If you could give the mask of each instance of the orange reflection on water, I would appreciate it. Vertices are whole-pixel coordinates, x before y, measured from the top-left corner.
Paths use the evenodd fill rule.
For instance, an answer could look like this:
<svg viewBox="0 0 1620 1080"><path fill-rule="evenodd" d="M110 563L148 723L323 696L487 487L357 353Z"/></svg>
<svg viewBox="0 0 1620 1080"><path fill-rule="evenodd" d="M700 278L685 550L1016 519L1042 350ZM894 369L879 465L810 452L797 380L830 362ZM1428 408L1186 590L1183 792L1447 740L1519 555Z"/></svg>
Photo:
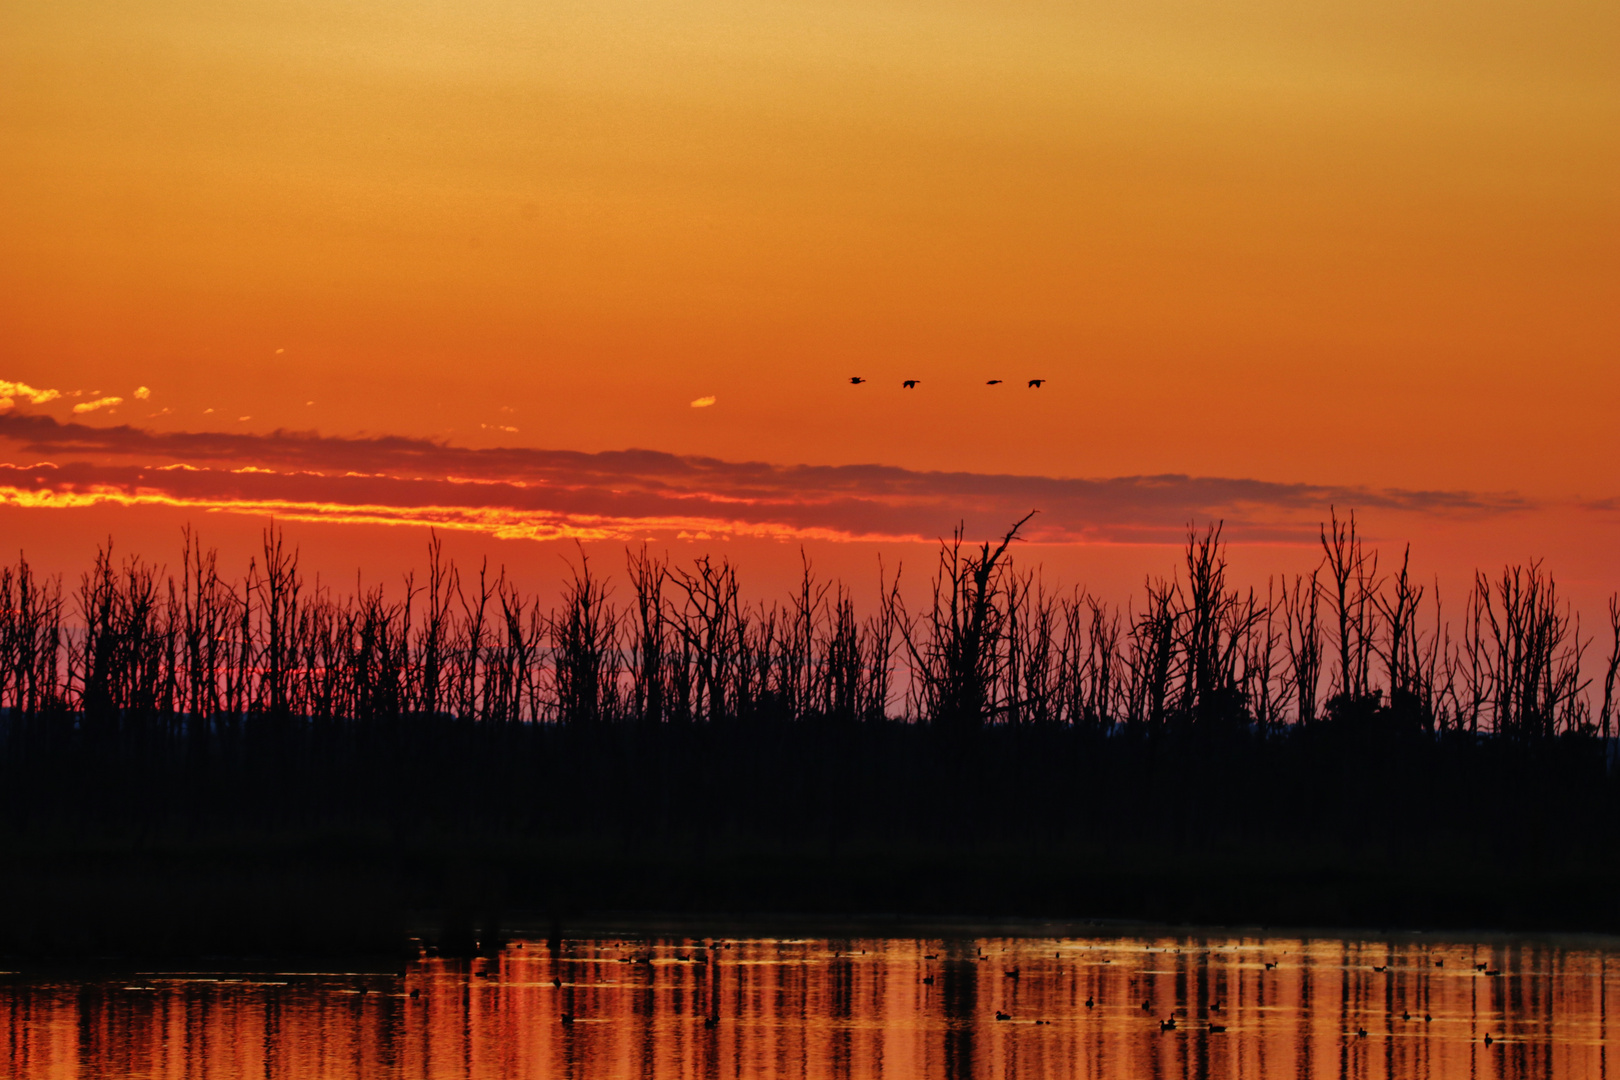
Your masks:
<svg viewBox="0 0 1620 1080"><path fill-rule="evenodd" d="M1486 941L1186 937L746 940L604 938L565 940L555 954L542 942L516 941L497 956L468 960L424 958L400 973L172 974L60 979L13 974L0 981L0 1043L6 1077L510 1078L901 1077L1606 1077L1610 942L1509 938Z"/></svg>

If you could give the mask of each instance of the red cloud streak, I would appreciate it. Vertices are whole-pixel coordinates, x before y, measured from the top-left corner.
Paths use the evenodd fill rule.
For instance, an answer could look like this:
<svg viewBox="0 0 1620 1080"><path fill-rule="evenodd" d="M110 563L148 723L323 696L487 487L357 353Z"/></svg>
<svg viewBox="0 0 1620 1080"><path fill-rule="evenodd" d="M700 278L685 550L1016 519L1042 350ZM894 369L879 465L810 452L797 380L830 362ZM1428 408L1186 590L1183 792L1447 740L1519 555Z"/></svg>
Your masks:
<svg viewBox="0 0 1620 1080"><path fill-rule="evenodd" d="M1049 542L1174 540L1191 521L1221 518L1234 537L1283 540L1312 538L1328 504L1469 516L1529 508L1520 498L1458 492L1381 490L1177 475L1093 479L919 471L880 465L815 466L737 462L640 450L595 453L519 448L478 450L405 437L345 438L282 432L262 435L203 432L161 433L129 426L94 427L36 415L0 415L0 441L10 449L0 468L0 503L43 508L101 503L156 504L321 520L435 525L509 536L605 538L690 533L841 539L930 539L964 522L970 535L991 534L1033 509L1039 510L1030 539Z"/></svg>

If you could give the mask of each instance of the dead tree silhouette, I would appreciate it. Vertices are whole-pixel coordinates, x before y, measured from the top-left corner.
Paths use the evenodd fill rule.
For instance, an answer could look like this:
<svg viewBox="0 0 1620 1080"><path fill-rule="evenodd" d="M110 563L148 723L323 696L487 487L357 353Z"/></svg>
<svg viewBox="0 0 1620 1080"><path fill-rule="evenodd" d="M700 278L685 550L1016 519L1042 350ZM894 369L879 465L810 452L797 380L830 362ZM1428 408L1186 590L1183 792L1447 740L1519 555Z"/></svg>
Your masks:
<svg viewBox="0 0 1620 1080"><path fill-rule="evenodd" d="M1033 511L1012 526L993 551L986 541L975 554L963 552L963 528L959 526L949 543L942 542L933 590L934 602L914 626L927 636L919 643L913 636L913 624L908 618L902 622L902 633L913 667L914 692L920 695L920 714L942 727L968 731L981 727L993 712L1003 712L992 699L1005 662L1004 629L1007 618L1004 556L1020 530L1037 512Z"/></svg>

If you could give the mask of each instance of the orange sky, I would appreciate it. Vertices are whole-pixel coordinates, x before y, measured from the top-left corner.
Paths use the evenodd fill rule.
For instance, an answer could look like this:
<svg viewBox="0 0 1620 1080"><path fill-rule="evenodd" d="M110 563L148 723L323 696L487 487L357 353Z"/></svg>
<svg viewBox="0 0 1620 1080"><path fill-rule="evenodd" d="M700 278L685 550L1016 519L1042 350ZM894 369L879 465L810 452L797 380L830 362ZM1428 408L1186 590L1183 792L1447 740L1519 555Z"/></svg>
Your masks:
<svg viewBox="0 0 1620 1080"><path fill-rule="evenodd" d="M1613 511L1582 506L1620 495L1620 10L1607 0L1446 3L1142 0L1077 3L741 3L277 2L22 0L0 8L0 378L64 394L11 412L170 431L431 437L458 446L657 451L727 460L1089 479L1171 473L1343 490L1469 493L1487 498L1459 519L1415 504L1370 519L1449 564L1550 552L1596 583L1619 533ZM169 511L102 507L75 531L169 534ZM1130 526L1171 532L1224 504L1196 500L1134 510ZM55 542L64 510L7 511L14 541ZM922 537L950 530L960 493L946 485L909 524ZM334 551L369 552L378 529L353 527ZM27 465L43 458L14 442L0 460Z"/></svg>

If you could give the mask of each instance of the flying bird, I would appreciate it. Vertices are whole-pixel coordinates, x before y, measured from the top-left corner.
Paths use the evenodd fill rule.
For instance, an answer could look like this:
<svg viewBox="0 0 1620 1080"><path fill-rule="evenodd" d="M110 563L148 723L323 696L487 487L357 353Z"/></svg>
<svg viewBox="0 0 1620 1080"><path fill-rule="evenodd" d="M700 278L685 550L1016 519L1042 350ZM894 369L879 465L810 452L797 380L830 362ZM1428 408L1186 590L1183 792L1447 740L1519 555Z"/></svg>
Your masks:
<svg viewBox="0 0 1620 1080"><path fill-rule="evenodd" d="M920 380L914 379L908 379L903 381L902 386L906 389L914 389L919 384Z"/></svg>
<svg viewBox="0 0 1620 1080"><path fill-rule="evenodd" d="M986 381L986 385L996 385L1000 384L1004 381L1000 379L991 379Z"/></svg>
<svg viewBox="0 0 1620 1080"><path fill-rule="evenodd" d="M858 385L867 381L861 377L851 377L849 381L851 385Z"/></svg>
<svg viewBox="0 0 1620 1080"><path fill-rule="evenodd" d="M1028 382L1028 388L1041 388L1046 380L1044 379L1030 379Z"/></svg>

